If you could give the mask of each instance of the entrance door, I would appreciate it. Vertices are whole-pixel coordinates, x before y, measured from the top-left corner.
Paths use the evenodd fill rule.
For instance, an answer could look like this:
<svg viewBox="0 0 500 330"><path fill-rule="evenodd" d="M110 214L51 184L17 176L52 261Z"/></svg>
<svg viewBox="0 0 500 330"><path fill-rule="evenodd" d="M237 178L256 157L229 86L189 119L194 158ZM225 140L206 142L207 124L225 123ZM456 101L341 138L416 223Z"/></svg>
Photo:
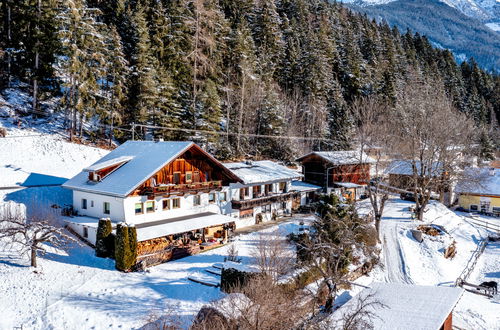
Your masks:
<svg viewBox="0 0 500 330"><path fill-rule="evenodd" d="M489 212L490 208L490 202L488 201L481 201L480 204L480 209L482 213L486 213Z"/></svg>

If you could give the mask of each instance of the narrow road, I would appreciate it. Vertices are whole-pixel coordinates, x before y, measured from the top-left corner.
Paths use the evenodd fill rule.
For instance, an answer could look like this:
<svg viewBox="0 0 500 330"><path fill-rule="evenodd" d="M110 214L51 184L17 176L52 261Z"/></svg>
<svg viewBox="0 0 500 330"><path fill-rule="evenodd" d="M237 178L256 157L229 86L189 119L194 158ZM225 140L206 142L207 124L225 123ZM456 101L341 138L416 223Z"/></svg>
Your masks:
<svg viewBox="0 0 500 330"><path fill-rule="evenodd" d="M414 283L407 272L407 269L402 250L399 242L398 235L399 226L402 222L397 219L392 218L390 219L382 219L381 224L381 230L383 241L383 248L385 272L385 281L389 283L395 282L396 283L403 283L412 284Z"/></svg>

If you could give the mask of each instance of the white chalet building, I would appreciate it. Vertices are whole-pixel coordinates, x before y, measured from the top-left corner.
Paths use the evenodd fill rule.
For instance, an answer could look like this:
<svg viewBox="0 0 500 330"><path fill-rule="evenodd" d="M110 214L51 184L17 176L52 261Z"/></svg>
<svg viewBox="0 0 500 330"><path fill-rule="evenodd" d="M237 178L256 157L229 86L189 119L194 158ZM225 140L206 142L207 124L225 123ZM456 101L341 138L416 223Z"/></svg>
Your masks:
<svg viewBox="0 0 500 330"><path fill-rule="evenodd" d="M236 227L242 227L269 221L278 216L288 215L292 215L292 209L298 206L307 204L308 200L310 194L321 189L320 187L298 181L302 176L301 174L284 166L271 161L263 160L265 161L251 161L223 164L228 168L238 177L243 181L230 184L233 213L237 212L239 220Z"/></svg>
<svg viewBox="0 0 500 330"><path fill-rule="evenodd" d="M98 220L102 218L109 218L114 226L120 222L136 225L140 251L151 251L151 245L174 246L179 249L179 241L183 242L182 247L192 252L196 249L206 249L213 245L225 243L230 228L238 228L274 219L273 214L277 216L291 213L293 207L306 204L311 196L319 187L295 180L301 177L299 173L271 161L223 164L192 142L170 142L128 141L117 148L62 185L73 192L73 216L66 218L67 226L91 244L95 244Z"/></svg>

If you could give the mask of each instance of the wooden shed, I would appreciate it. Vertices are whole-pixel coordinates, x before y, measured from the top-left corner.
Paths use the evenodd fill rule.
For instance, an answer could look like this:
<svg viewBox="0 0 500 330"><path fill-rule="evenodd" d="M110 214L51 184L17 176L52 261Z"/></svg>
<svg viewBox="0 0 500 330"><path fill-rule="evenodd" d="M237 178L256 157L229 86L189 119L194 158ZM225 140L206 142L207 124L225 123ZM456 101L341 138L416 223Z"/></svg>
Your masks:
<svg viewBox="0 0 500 330"><path fill-rule="evenodd" d="M463 294L464 290L456 287L411 285L399 283L373 283L370 288L366 288L336 311L332 315L329 321L332 325L337 322L341 322L343 316L354 310L360 300L364 300L368 295L373 294L373 299L385 306L369 306L370 311L376 315L372 320L372 325L374 330L381 329L389 329L436 330L451 330L453 323L453 310Z"/></svg>
<svg viewBox="0 0 500 330"><path fill-rule="evenodd" d="M371 166L375 161L364 153L357 151L331 151L325 152L315 151L296 159L301 162L304 177L303 181L323 187L327 191L331 188L336 188L340 189L344 188L342 184L349 183L358 188L365 185L369 183L370 179L370 170Z"/></svg>

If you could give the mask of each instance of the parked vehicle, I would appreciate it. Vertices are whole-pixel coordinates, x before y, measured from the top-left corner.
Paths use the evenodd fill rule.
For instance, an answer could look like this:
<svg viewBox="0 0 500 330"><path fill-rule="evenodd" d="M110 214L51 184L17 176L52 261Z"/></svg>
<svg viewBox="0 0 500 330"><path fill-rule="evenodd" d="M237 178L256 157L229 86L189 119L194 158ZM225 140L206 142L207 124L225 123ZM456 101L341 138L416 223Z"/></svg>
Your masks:
<svg viewBox="0 0 500 330"><path fill-rule="evenodd" d="M400 194L400 198L403 200L415 202L416 201L414 193L410 192L405 192ZM433 200L439 200L439 195L435 194L436 193L431 193L430 199Z"/></svg>

